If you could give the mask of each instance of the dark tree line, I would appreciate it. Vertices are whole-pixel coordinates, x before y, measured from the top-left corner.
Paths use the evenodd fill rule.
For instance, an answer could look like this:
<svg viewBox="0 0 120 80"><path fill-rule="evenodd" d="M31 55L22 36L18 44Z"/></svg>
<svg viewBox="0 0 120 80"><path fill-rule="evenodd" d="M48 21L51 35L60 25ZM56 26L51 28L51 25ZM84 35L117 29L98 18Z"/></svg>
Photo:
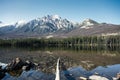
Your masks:
<svg viewBox="0 0 120 80"><path fill-rule="evenodd" d="M8 47L12 46L17 47L44 47L42 48L47 47L63 47L72 48L70 47L74 48L78 48L83 49L81 48L88 49L103 48L110 48L114 49L115 48L119 48L120 46L120 36L95 36L89 37L91 36L87 36L83 37L75 37L60 39L56 38L58 39L53 38L47 39L32 39L34 38L28 39L16 39L4 40L0 39L0 46Z"/></svg>

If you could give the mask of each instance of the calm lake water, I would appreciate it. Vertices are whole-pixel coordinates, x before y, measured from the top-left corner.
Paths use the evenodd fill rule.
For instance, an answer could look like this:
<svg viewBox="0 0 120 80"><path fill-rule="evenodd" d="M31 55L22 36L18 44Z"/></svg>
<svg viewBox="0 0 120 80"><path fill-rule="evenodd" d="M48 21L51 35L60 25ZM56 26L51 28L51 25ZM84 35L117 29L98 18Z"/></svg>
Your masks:
<svg viewBox="0 0 120 80"><path fill-rule="evenodd" d="M64 64L70 72L70 73L74 75L74 77L78 77L82 75L83 76L88 76L97 72L101 75L102 75L106 76L110 78L110 76L113 77L117 76L116 75L116 73L120 72L120 51L118 50L84 50L66 49L62 49L58 48L54 49L41 49L23 48L0 48L0 62L4 63L8 63L10 62L17 57L19 57L24 60L29 60L35 63L40 63L42 64L47 63L51 63L50 65L44 66L44 69L40 71L44 73L55 73L55 70L57 59L60 58L60 61L64 63Z"/></svg>

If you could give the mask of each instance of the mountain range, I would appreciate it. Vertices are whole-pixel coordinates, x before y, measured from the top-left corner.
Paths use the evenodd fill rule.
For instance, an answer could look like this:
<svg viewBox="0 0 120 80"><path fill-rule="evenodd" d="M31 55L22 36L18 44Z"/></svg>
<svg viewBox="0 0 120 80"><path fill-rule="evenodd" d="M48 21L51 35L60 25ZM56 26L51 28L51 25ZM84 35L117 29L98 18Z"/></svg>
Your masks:
<svg viewBox="0 0 120 80"><path fill-rule="evenodd" d="M86 19L82 22L81 23L75 22L77 23L73 22L72 22L66 19L64 19L57 15L49 15L45 16L41 18L37 18L27 22L23 21L19 21L14 24L9 25L7 24L3 24L0 20L0 38L5 38L3 39L10 38L39 38L43 37L48 38L54 37L58 38L62 38L81 36L99 36L103 35L101 36L114 35L119 35L120 33L120 25L111 24L103 23L99 23L91 19Z"/></svg>

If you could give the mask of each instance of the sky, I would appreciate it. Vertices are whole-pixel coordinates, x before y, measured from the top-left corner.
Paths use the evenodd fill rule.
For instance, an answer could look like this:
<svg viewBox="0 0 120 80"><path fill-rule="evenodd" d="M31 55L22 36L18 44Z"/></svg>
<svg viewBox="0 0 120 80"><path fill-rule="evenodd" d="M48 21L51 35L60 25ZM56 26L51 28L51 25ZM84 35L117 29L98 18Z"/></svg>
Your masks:
<svg viewBox="0 0 120 80"><path fill-rule="evenodd" d="M31 20L36 18L40 18L47 15L58 15L64 19L65 18L71 21L76 22L81 22L86 19L89 18L101 23L103 22L115 24L120 24L120 0L0 0L0 21L2 21L4 23L14 23L20 20L30 21Z"/></svg>

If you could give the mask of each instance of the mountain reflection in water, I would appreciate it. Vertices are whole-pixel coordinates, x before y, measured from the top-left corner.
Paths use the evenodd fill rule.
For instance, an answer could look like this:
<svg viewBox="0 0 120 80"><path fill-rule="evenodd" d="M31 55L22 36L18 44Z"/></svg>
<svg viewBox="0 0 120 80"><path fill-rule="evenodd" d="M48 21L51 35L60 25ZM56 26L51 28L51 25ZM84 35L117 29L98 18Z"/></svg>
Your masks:
<svg viewBox="0 0 120 80"><path fill-rule="evenodd" d="M55 70L56 62L59 57L61 58L61 63L62 61L71 75L72 73L72 77L76 78L82 76L87 77L95 73L96 72L100 74L98 75L104 76L110 79L112 78L110 77L115 77L116 75L120 70L120 51L114 50L80 50L76 50L60 49L39 49L35 50L30 49L26 49L8 48L0 48L0 62L4 63L8 63L10 62L17 57L20 57L21 59L26 61L27 60L31 61L35 63L39 63L42 65L42 69L38 70L23 71L19 77L16 79L20 80L24 78L24 80L27 80L28 78L34 80L40 79L47 80L54 80L55 76ZM61 80L66 80L66 77L64 76L64 72L62 69L61 72ZM10 74L7 74L7 76L3 78L16 78L15 76L11 76ZM107 66L107 65L111 65L112 66ZM47 66L45 65L48 64Z"/></svg>

